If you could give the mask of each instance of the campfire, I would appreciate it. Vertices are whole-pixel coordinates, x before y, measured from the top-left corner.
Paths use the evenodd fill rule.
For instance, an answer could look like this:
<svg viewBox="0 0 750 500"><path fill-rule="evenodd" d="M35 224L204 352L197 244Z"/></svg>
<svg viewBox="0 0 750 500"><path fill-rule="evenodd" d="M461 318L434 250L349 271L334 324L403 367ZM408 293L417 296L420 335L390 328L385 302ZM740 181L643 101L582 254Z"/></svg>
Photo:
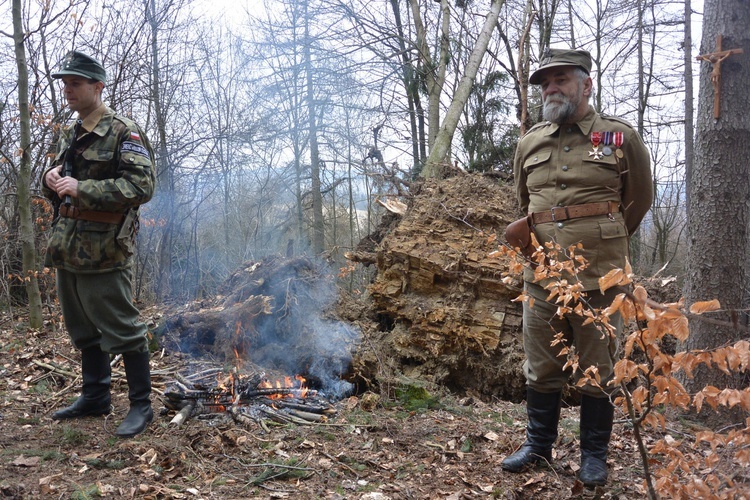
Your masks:
<svg viewBox="0 0 750 500"><path fill-rule="evenodd" d="M329 314L336 297L335 283L325 265L302 257L290 258L269 257L259 262L246 262L221 285L218 296L189 304L166 319L163 335L168 348L203 364L184 370L167 384L163 399L168 412L178 412L172 421L178 425L192 418L220 418L230 416L240 423L255 423L262 426L264 421L304 424L325 422L335 411L330 401L340 400L353 389L353 384L343 379L350 363L352 350L359 337L358 331ZM312 380L316 391L304 379ZM287 375L302 372L304 377ZM224 367L217 367L212 361L222 363ZM229 362L234 368L226 368Z"/></svg>
<svg viewBox="0 0 750 500"><path fill-rule="evenodd" d="M253 372L249 374L240 374L236 367L227 374L223 368L211 367L186 375L177 374L172 382L168 384L163 399L167 411L177 412L171 422L179 426L191 418L218 418L228 415L236 422L244 425L256 424L266 429L265 420L270 420L283 424L305 424L326 422L337 411L325 396L307 386L305 378L299 375L271 381L263 372Z"/></svg>

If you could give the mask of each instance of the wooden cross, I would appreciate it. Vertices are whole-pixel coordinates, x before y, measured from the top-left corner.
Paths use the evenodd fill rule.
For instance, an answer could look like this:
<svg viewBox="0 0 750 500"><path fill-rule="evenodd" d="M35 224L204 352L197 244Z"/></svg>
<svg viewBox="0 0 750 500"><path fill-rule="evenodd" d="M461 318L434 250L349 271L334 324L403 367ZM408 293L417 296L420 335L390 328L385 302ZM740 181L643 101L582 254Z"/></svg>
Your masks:
<svg viewBox="0 0 750 500"><path fill-rule="evenodd" d="M711 80L714 92L714 118L719 120L720 114L720 99L721 77L721 63L726 59L733 54L739 54L743 53L743 49L738 49L722 50L722 35L717 35L716 40L716 51L712 53L697 56L695 59L710 62L713 66L711 76Z"/></svg>

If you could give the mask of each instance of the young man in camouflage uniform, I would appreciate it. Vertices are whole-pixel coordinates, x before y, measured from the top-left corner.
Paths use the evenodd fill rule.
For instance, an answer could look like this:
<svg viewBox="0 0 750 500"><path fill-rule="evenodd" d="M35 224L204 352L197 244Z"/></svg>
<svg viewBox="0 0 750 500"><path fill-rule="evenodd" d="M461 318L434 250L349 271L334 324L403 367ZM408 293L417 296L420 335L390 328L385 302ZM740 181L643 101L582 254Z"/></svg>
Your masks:
<svg viewBox="0 0 750 500"><path fill-rule="evenodd" d="M549 49L528 81L541 86L545 121L531 128L518 144L514 164L516 191L521 210L531 216L531 224L540 243L555 242L565 249L580 242L589 266L579 274L562 276L570 283L579 283L587 295L587 303L596 308L608 306L619 291L613 288L602 294L597 280L613 268L625 268L629 239L649 209L653 195L649 153L638 133L624 120L600 115L587 103L592 92L591 57L587 51ZM581 458L580 480L588 486L605 484L607 479L606 457L612 428L614 409L608 394L615 389L606 385L612 377L616 343L591 324L583 325L585 319L572 313L557 317L557 305L544 300L550 295L544 287L550 280L534 283L533 269L526 269L524 274L525 290L535 301L523 304L524 367L527 384L527 438L521 448L502 462L502 469L514 472L541 461L550 461L552 447L556 439L562 390L571 376L570 368L564 369L567 356L559 356L562 345L551 345L557 332L562 332L567 346L574 346L579 359L579 368L572 374L576 382L587 367L596 366L604 390L588 383L579 389L582 397L580 422ZM610 319L619 332L622 327L622 320L618 315Z"/></svg>
<svg viewBox="0 0 750 500"><path fill-rule="evenodd" d="M115 433L123 438L142 433L153 418L150 396L151 388L147 331L132 300L132 257L137 227L139 206L151 200L155 188L154 153L143 131L132 121L116 113L101 102L106 76L103 66L93 58L74 50L66 57L52 77L62 80L64 95L71 110L77 112L75 123L62 131L53 165L42 175L43 192L55 205L59 214L54 221L47 248L45 266L57 268L57 290L66 327L74 345L82 351L82 394L72 405L53 413L52 418L57 420L107 414L111 411L110 384L110 354L122 354L129 388L130 410Z"/></svg>

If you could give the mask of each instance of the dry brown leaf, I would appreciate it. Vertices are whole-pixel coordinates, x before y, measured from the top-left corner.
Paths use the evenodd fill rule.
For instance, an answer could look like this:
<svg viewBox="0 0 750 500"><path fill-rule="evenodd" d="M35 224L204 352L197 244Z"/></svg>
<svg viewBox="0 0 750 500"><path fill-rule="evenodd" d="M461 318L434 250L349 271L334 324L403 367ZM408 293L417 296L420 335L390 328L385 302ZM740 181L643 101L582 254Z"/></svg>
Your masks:
<svg viewBox="0 0 750 500"><path fill-rule="evenodd" d="M21 455L14 459L10 464L17 466L30 467L34 467L40 464L42 458L37 456L35 457L28 457Z"/></svg>
<svg viewBox="0 0 750 500"><path fill-rule="evenodd" d="M648 295L646 290L643 286L639 285L638 285L634 288L633 292L633 296L637 299L636 300L639 304L643 304L646 302L647 298Z"/></svg>
<svg viewBox="0 0 750 500"><path fill-rule="evenodd" d="M697 302L691 305L690 309L690 313L699 315L704 313L718 310L721 308L720 303L717 299L714 299L709 301Z"/></svg>

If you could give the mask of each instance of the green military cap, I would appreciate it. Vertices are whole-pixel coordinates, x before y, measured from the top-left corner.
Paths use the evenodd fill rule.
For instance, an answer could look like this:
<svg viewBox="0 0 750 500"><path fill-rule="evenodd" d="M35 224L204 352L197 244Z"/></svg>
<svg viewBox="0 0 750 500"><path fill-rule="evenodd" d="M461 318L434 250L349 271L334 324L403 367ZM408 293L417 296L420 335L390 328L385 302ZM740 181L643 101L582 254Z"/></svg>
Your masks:
<svg viewBox="0 0 750 500"><path fill-rule="evenodd" d="M580 68L590 75L592 64L591 54L587 51L583 50L557 49L547 48L540 61L539 67L531 75L529 79L529 83L534 84L541 84L541 73L548 68L562 66L575 66Z"/></svg>
<svg viewBox="0 0 750 500"><path fill-rule="evenodd" d="M60 64L60 69L56 72L52 73L52 78L61 78L65 76L79 76L92 79L103 82L106 82L106 71L100 62L93 58L80 52L74 51L70 51Z"/></svg>

